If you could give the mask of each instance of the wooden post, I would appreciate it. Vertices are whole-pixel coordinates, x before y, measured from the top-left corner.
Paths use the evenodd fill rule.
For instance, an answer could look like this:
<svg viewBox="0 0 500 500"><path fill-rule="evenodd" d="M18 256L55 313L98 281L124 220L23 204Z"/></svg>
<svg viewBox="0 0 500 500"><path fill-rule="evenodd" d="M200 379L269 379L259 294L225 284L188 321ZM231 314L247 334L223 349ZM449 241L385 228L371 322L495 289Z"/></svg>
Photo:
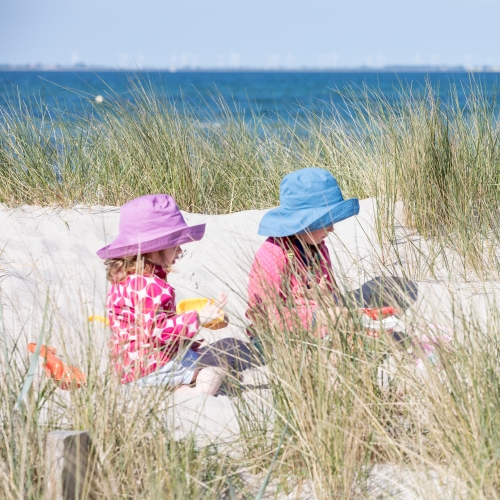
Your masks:
<svg viewBox="0 0 500 500"><path fill-rule="evenodd" d="M87 431L55 431L47 434L45 461L46 459L45 492L44 500L79 500L83 496L88 460L88 456L90 445L90 439Z"/></svg>

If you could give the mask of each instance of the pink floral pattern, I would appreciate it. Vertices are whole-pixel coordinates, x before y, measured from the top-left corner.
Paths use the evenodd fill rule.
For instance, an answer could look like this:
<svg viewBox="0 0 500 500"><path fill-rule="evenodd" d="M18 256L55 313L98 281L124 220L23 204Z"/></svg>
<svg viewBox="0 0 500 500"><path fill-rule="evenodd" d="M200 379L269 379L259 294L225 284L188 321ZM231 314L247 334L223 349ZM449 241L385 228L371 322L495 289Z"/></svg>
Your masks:
<svg viewBox="0 0 500 500"><path fill-rule="evenodd" d="M285 321L288 328L292 328L298 317L303 326L308 329L312 328L313 313L317 308L317 303L312 300L306 300L304 291L312 278L318 284L323 276L329 291L333 294L336 287L333 274L329 252L324 242L319 245L321 256L321 266L316 271L315 275L311 276L304 267L300 265L301 261L297 249L284 238L275 238L269 237L256 253L250 273L248 291L248 307L247 316L251 319L256 314L276 318L277 322ZM299 266L292 269L291 259ZM278 308L278 304L285 305Z"/></svg>
<svg viewBox="0 0 500 500"><path fill-rule="evenodd" d="M144 275L132 274L120 283L112 284L108 292L107 307L112 334L110 340L111 357L118 375L123 383L128 383L143 377L159 369L171 360L178 350L184 340L192 338L198 331L200 326L198 314L194 312L177 315L175 308L175 289L166 280L166 274L161 267L156 266L153 273Z"/></svg>

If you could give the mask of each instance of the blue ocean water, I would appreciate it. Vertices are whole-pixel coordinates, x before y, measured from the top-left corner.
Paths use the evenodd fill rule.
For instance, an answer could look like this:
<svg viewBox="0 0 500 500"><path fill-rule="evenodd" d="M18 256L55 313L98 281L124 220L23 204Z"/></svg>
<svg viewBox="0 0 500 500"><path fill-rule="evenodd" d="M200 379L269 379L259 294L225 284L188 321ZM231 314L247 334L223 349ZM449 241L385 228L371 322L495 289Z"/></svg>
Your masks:
<svg viewBox="0 0 500 500"><path fill-rule="evenodd" d="M160 92L164 93L173 101L180 103L181 99L198 112L221 113L220 107L215 96L220 95L232 111L236 110L248 117L253 111L273 121L278 115L289 116L303 113L311 109L328 111L332 103L339 107L343 106L342 92L349 87L360 90L364 86L382 93L389 102L396 100L401 87L411 86L415 91L422 90L428 81L445 101L448 97L452 86L457 87L460 103L464 104L472 77L475 84L480 84L486 94L495 94L499 73L482 73L472 76L467 73L424 73L354 72L350 73L306 72L154 72L137 74L111 71L101 72L68 72L0 71L0 107L5 107L7 100L20 95L25 103L34 97L43 99L51 106L57 106L79 114L98 94L106 99L131 98L130 80L139 78L144 86L150 85Z"/></svg>

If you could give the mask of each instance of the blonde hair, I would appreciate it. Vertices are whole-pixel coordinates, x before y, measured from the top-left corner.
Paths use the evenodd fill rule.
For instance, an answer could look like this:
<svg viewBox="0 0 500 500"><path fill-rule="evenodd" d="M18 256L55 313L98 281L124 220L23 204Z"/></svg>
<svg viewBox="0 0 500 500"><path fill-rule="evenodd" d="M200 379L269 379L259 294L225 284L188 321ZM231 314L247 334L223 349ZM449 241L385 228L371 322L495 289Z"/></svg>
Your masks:
<svg viewBox="0 0 500 500"><path fill-rule="evenodd" d="M106 259L104 263L106 267L106 276L107 280L114 284L121 282L130 274L152 274L153 272L154 265L148 258L150 254L139 255L121 257L119 258Z"/></svg>

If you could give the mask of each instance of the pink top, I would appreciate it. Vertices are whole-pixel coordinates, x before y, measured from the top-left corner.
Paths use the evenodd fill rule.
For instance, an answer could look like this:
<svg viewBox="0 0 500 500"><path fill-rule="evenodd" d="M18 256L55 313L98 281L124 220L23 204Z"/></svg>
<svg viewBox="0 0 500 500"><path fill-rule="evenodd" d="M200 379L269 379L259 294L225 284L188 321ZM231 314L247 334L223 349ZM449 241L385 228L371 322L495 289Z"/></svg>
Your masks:
<svg viewBox="0 0 500 500"><path fill-rule="evenodd" d="M269 237L255 255L250 274L248 290L248 308L247 315L251 320L257 314L266 317L272 317L280 321L284 320L289 328L293 327L297 317L305 328L311 329L312 325L313 311L318 307L316 301L306 299L308 284L312 281L319 283L323 276L328 289L334 296L336 285L333 276L329 252L324 242L318 245L320 259L318 265L308 269L302 259L299 248L288 238L277 238Z"/></svg>
<svg viewBox="0 0 500 500"><path fill-rule="evenodd" d="M108 293L107 306L112 335L110 341L111 357L115 365L115 369L122 383L128 383L143 377L157 370L169 362L178 349L183 339L193 338L200 328L198 313L193 312L177 315L175 308L175 289L166 280L166 274L161 267L155 266L152 273L143 275L131 274L120 283L111 285Z"/></svg>

